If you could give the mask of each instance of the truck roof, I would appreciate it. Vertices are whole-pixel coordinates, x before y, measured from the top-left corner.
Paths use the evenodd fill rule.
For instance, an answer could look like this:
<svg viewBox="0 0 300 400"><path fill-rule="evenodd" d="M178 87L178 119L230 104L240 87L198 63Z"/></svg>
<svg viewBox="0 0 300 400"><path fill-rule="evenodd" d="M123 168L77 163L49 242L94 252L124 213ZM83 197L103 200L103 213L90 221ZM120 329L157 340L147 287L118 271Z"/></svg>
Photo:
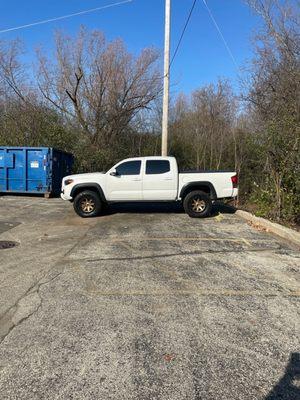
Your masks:
<svg viewBox="0 0 300 400"><path fill-rule="evenodd" d="M143 160L143 159L147 160L156 159L154 160L159 159L166 160L175 159L175 157L171 156L142 156L140 157L134 157L123 159L122 161L134 160L138 159L139 160Z"/></svg>

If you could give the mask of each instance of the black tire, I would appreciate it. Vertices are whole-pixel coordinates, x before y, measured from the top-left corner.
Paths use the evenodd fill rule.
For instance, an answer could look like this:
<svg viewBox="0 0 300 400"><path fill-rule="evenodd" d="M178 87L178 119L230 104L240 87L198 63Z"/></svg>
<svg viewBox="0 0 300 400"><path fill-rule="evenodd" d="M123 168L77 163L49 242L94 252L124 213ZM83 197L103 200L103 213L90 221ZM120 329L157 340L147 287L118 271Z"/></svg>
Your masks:
<svg viewBox="0 0 300 400"><path fill-rule="evenodd" d="M207 217L211 214L212 208L212 202L208 194L205 193L201 191L193 191L189 193L188 193L184 199L183 202L183 206L185 211L190 217L195 218L202 218Z"/></svg>
<svg viewBox="0 0 300 400"><path fill-rule="evenodd" d="M94 217L99 215L102 209L102 203L100 198L98 194L95 192L88 190L83 191L78 194L77 194L74 200L73 205L75 211L80 217L85 218L89 218Z"/></svg>

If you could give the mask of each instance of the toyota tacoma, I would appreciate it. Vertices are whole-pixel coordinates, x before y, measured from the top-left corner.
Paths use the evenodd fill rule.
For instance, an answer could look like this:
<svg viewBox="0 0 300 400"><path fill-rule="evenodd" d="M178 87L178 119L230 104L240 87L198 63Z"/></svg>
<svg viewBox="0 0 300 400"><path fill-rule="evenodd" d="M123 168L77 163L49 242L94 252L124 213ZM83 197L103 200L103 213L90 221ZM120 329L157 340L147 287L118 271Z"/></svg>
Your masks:
<svg viewBox="0 0 300 400"><path fill-rule="evenodd" d="M177 162L174 157L140 157L126 159L118 163L106 172L78 174L65 177L62 183L62 199L73 202L74 208L77 214L82 217L93 217L99 215L105 205L118 202L169 202L176 201L182 203L185 211L190 217L205 217L210 215L213 202L218 199L233 198L238 195L238 177L234 171L195 171L179 172Z"/></svg>

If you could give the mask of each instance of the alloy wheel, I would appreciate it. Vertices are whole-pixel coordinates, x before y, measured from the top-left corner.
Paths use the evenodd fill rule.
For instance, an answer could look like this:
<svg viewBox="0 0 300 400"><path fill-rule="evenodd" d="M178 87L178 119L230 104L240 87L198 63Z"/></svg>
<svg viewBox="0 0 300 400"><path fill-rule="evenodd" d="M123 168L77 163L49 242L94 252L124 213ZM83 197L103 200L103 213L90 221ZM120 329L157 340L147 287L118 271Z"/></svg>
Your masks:
<svg viewBox="0 0 300 400"><path fill-rule="evenodd" d="M90 213L94 211L95 207L95 203L93 199L85 197L85 198L82 199L80 203L80 206L83 212L88 213Z"/></svg>
<svg viewBox="0 0 300 400"><path fill-rule="evenodd" d="M200 198L197 197L192 199L192 210L195 212L200 213L204 211L206 207L206 204L204 200Z"/></svg>

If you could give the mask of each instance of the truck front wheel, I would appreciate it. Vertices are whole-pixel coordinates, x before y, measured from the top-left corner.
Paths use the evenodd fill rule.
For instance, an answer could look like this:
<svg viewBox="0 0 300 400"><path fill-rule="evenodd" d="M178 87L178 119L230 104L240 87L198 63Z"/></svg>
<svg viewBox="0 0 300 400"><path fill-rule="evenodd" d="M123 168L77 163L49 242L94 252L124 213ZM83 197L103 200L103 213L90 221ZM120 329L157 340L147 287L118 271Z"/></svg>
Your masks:
<svg viewBox="0 0 300 400"><path fill-rule="evenodd" d="M73 205L74 207L75 212L80 216L84 218L93 217L97 216L100 214L102 207L102 203L100 198L98 194L95 192L88 190L84 190L86 191L81 192L75 197Z"/></svg>
<svg viewBox="0 0 300 400"><path fill-rule="evenodd" d="M201 191L193 191L189 193L188 193L184 199L183 202L183 206L185 211L190 217L195 218L202 218L206 217L210 215L212 210L212 202L208 194L205 193Z"/></svg>

